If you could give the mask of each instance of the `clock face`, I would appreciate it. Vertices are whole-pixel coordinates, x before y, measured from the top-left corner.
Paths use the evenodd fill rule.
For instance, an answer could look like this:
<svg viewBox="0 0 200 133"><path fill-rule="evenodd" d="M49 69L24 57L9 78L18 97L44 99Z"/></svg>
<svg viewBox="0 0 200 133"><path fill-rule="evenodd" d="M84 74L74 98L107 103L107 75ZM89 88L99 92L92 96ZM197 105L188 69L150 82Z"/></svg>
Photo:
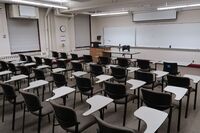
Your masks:
<svg viewBox="0 0 200 133"><path fill-rule="evenodd" d="M66 30L65 26L63 24L61 27L60 25L60 30L61 32L65 32Z"/></svg>

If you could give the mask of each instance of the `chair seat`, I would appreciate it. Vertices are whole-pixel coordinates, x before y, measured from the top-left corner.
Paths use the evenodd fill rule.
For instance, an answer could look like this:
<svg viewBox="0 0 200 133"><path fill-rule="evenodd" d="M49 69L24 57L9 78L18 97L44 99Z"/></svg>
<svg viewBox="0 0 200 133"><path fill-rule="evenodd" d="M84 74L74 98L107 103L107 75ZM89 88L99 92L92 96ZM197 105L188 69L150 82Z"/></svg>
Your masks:
<svg viewBox="0 0 200 133"><path fill-rule="evenodd" d="M41 104L43 108L42 109L42 114L40 115L45 116L53 112L53 108L51 106L48 102L42 102ZM39 115L39 111L34 111L36 112L31 112L35 115Z"/></svg>
<svg viewBox="0 0 200 133"><path fill-rule="evenodd" d="M114 80L120 83L123 82L127 81L126 80L126 78L115 78L114 76Z"/></svg>
<svg viewBox="0 0 200 133"><path fill-rule="evenodd" d="M77 115L78 122L80 122L79 126L78 127L78 131L81 132L83 131L92 125L96 123L96 121L94 117L92 116L86 116L88 117L82 116L82 114L79 115ZM75 132L75 126L72 127L64 129L68 131L71 132Z"/></svg>
<svg viewBox="0 0 200 133"><path fill-rule="evenodd" d="M19 94L16 98L16 104L22 104L24 101L22 96L20 95ZM12 103L13 105L13 101L9 101Z"/></svg>
<svg viewBox="0 0 200 133"><path fill-rule="evenodd" d="M129 102L137 98L137 96L133 94L128 94L127 101L128 102ZM120 98L122 99L118 99L114 100L114 103L119 104L125 104L126 102L125 103L125 98Z"/></svg>
<svg viewBox="0 0 200 133"><path fill-rule="evenodd" d="M103 91L103 89L97 89L99 90L95 89L94 88L92 96L93 95L97 94ZM88 91L84 92L80 92L83 94L87 96L91 96L91 91Z"/></svg>

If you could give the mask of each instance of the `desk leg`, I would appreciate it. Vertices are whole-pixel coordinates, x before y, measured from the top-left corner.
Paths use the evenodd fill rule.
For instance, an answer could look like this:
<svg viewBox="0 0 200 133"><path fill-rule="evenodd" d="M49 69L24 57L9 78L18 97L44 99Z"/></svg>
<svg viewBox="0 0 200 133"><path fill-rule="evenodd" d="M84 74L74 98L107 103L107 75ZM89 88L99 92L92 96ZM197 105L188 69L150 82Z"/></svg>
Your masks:
<svg viewBox="0 0 200 133"><path fill-rule="evenodd" d="M180 129L181 119L181 114L182 102L182 98L179 102L179 108L178 121L177 130L179 133Z"/></svg>
<svg viewBox="0 0 200 133"><path fill-rule="evenodd" d="M140 102L140 88L138 88L138 103L137 108L139 108Z"/></svg>
<svg viewBox="0 0 200 133"><path fill-rule="evenodd" d="M193 108L195 111L196 107L197 97L197 93L198 83L196 83L195 88L195 93L194 102L194 106Z"/></svg>
<svg viewBox="0 0 200 133"><path fill-rule="evenodd" d="M44 96L45 86L43 86L42 99L43 102L44 100Z"/></svg>
<svg viewBox="0 0 200 133"><path fill-rule="evenodd" d="M103 121L104 118L104 115L103 110L105 109L101 108L103 109L100 109L100 117Z"/></svg>
<svg viewBox="0 0 200 133"><path fill-rule="evenodd" d="M162 91L163 93L164 83L164 75L162 78Z"/></svg>

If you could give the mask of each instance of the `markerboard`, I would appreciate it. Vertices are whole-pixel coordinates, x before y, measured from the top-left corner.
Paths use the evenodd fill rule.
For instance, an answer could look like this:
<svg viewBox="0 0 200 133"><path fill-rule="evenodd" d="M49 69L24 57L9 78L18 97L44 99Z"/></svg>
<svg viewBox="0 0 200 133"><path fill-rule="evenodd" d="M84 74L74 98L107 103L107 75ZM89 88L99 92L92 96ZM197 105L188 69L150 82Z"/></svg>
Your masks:
<svg viewBox="0 0 200 133"><path fill-rule="evenodd" d="M104 44L107 45L119 46L119 44L124 45L136 46L135 45L135 28L133 27L107 27L103 29L103 36Z"/></svg>
<svg viewBox="0 0 200 133"><path fill-rule="evenodd" d="M199 49L200 47L200 23L182 23L180 24L164 24L142 25L138 25L136 28L136 46L141 47L151 47L168 48L171 44L171 48L190 49Z"/></svg>

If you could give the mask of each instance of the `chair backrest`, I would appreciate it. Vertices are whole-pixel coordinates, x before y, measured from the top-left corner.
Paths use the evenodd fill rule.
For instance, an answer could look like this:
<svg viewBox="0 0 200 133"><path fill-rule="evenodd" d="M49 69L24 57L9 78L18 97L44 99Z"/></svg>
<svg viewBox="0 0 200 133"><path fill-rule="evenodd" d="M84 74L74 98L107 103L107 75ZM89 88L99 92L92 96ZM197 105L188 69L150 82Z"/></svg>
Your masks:
<svg viewBox="0 0 200 133"><path fill-rule="evenodd" d="M0 61L1 69L3 71L8 70L8 66L6 62L4 61Z"/></svg>
<svg viewBox="0 0 200 133"><path fill-rule="evenodd" d="M27 62L29 63L33 62L33 61L32 57L27 55L26 58L27 56Z"/></svg>
<svg viewBox="0 0 200 133"><path fill-rule="evenodd" d="M107 94L110 98L115 99L120 99L125 97L126 95L126 89L125 85L108 82L105 82L105 90L106 96Z"/></svg>
<svg viewBox="0 0 200 133"><path fill-rule="evenodd" d="M173 75L177 75L178 73L178 65L179 64L175 63L164 62L163 65L163 71L169 72L169 74Z"/></svg>
<svg viewBox="0 0 200 133"><path fill-rule="evenodd" d="M38 80L45 80L45 76L43 71L38 69L33 69L33 70L35 74L35 78Z"/></svg>
<svg viewBox="0 0 200 133"><path fill-rule="evenodd" d="M65 76L62 74L56 73L52 73L54 81L54 82L57 88L58 87L67 86L67 82Z"/></svg>
<svg viewBox="0 0 200 133"><path fill-rule="evenodd" d="M19 68L21 72L21 74L23 74L29 76L30 74L29 68L25 66L20 66Z"/></svg>
<svg viewBox="0 0 200 133"><path fill-rule="evenodd" d="M72 54L71 52L71 59L74 60L78 60L78 55L76 54Z"/></svg>
<svg viewBox="0 0 200 133"><path fill-rule="evenodd" d="M170 85L180 87L189 88L190 86L190 79L186 77L182 77L170 75L167 75L167 84Z"/></svg>
<svg viewBox="0 0 200 133"><path fill-rule="evenodd" d="M111 59L108 57L100 56L98 59L98 63L102 65L107 65L111 63Z"/></svg>
<svg viewBox="0 0 200 133"><path fill-rule="evenodd" d="M97 76L104 73L103 70L102 66L97 64L91 64L90 67L90 72L96 76Z"/></svg>
<svg viewBox="0 0 200 133"><path fill-rule="evenodd" d="M5 97L9 102L13 103L14 101L14 100L17 96L13 87L10 85L2 83L0 83L1 86L3 90L3 93Z"/></svg>
<svg viewBox="0 0 200 133"><path fill-rule="evenodd" d="M36 95L32 94L32 93L21 90L19 90L24 99L25 104L28 110L28 111L33 112L37 111L41 109L42 109L42 107L41 103L39 99Z"/></svg>
<svg viewBox="0 0 200 133"><path fill-rule="evenodd" d="M12 71L14 73L17 71L16 66L12 63L7 63L10 71Z"/></svg>
<svg viewBox="0 0 200 133"><path fill-rule="evenodd" d="M38 66L44 64L42 62L42 58L38 57L34 57L36 62L37 67Z"/></svg>
<svg viewBox="0 0 200 133"><path fill-rule="evenodd" d="M54 110L55 114L55 116L60 126L64 129L75 126L77 126L79 123L77 119L77 117L76 112L72 109L66 106L61 105L57 104L54 102L50 101L51 104Z"/></svg>
<svg viewBox="0 0 200 133"><path fill-rule="evenodd" d="M73 62L71 62L72 66L72 68L75 72L78 71L83 71L83 68L81 63Z"/></svg>
<svg viewBox="0 0 200 133"><path fill-rule="evenodd" d="M64 59L67 59L67 54L64 52L60 52L60 57Z"/></svg>
<svg viewBox="0 0 200 133"><path fill-rule="evenodd" d="M55 51L52 51L52 57L57 58L59 58L59 53Z"/></svg>
<svg viewBox="0 0 200 133"><path fill-rule="evenodd" d="M126 69L121 67L110 67L111 69L111 75L115 77L117 79L126 78L128 73Z"/></svg>
<svg viewBox="0 0 200 133"><path fill-rule="evenodd" d="M145 69L143 70L147 69L150 69L150 61L149 60L137 59L137 66L141 69Z"/></svg>
<svg viewBox="0 0 200 133"><path fill-rule="evenodd" d="M126 50L130 52L130 46L128 45L123 45L122 47L122 51L125 51Z"/></svg>
<svg viewBox="0 0 200 133"><path fill-rule="evenodd" d="M135 75L134 73L135 79L141 80L146 82L146 84L150 84L154 82L155 80L155 74L148 72L139 71L135 71Z"/></svg>
<svg viewBox="0 0 200 133"><path fill-rule="evenodd" d="M66 70L66 62L61 60L57 60L57 66L60 68L65 68Z"/></svg>
<svg viewBox="0 0 200 133"><path fill-rule="evenodd" d="M159 92L157 92L150 90L145 89L141 89L143 97L143 100L146 105L152 108L154 108L160 110L165 110L169 108L170 108L170 107L172 103L172 97L170 94Z"/></svg>
<svg viewBox="0 0 200 133"><path fill-rule="evenodd" d="M91 80L89 78L79 77L75 77L76 79L76 84L78 88L81 92L85 92L89 91L93 89L92 87Z"/></svg>
<svg viewBox="0 0 200 133"><path fill-rule="evenodd" d="M86 63L93 62L92 56L90 55L83 55L84 62Z"/></svg>
<svg viewBox="0 0 200 133"><path fill-rule="evenodd" d="M21 54L19 54L20 60L22 61L26 61L26 59L25 55Z"/></svg>
<svg viewBox="0 0 200 133"><path fill-rule="evenodd" d="M122 67L128 67L129 66L129 62L127 58L117 58L118 65Z"/></svg>
<svg viewBox="0 0 200 133"><path fill-rule="evenodd" d="M133 132L135 131L130 129L129 128L116 126L114 125L112 125L104 121L98 117L95 117L98 124L99 129L99 133L135 133L137 132Z"/></svg>
<svg viewBox="0 0 200 133"><path fill-rule="evenodd" d="M52 59L46 58L44 58L44 63L45 65L52 66L53 64Z"/></svg>

